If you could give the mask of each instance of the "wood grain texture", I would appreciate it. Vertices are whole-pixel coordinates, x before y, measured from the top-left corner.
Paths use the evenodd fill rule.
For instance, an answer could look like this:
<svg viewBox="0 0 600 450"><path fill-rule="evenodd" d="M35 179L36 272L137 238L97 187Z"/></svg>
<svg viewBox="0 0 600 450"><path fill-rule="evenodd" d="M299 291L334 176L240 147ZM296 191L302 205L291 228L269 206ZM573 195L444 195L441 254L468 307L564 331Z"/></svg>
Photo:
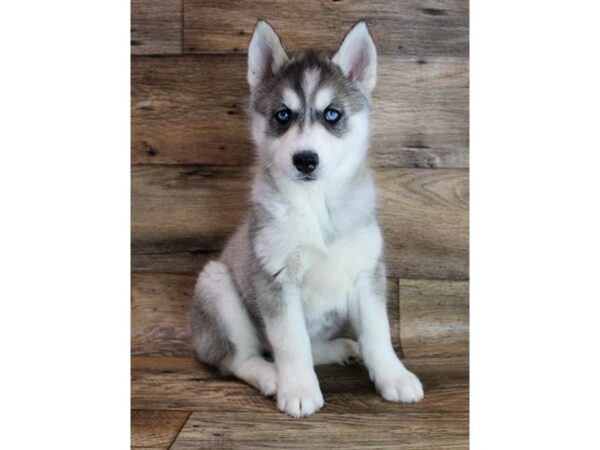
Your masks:
<svg viewBox="0 0 600 450"><path fill-rule="evenodd" d="M188 410L202 412L249 412L253 413L278 412L273 399L263 397L255 389L232 377L224 377L214 370L192 358L154 357L132 357L131 409ZM405 414L424 416L439 414L459 415L468 413L468 360L464 358L404 359L405 364L419 376L424 385L425 397L421 403L407 405L386 402L377 395L364 366L318 366L316 370L325 400L324 413L349 413L362 414L391 413L401 416Z"/></svg>
<svg viewBox="0 0 600 450"><path fill-rule="evenodd" d="M132 60L132 162L137 163L231 165L248 165L254 160L248 119L245 112L248 93L246 81L246 59L240 56L204 55L186 57L139 57ZM373 107L373 127L370 159L373 166L444 168L468 168L468 59L460 57L407 58L379 57L378 84L374 92Z"/></svg>
<svg viewBox="0 0 600 450"><path fill-rule="evenodd" d="M197 273L207 259L221 249L227 238L241 221L246 210L251 174L249 168L192 166L166 166L145 165L132 167L132 267L134 271L173 272ZM379 193L379 216L384 234L389 277L447 279L468 279L468 172L464 170L440 170L381 168L375 172Z"/></svg>
<svg viewBox="0 0 600 450"><path fill-rule="evenodd" d="M191 300L196 279L196 275L158 274L134 274L131 281L132 293L131 317L132 321L131 334L131 355L156 355L173 356L177 355L192 356L190 322Z"/></svg>
<svg viewBox="0 0 600 450"><path fill-rule="evenodd" d="M179 435L172 448L182 450L204 448L275 448L328 449L332 448L371 449L468 449L468 414L436 415L425 416L418 415L389 413L364 415L348 413L338 414L321 412L302 420L294 419L279 413L265 413L260 415L259 421L253 413L198 413L192 414Z"/></svg>
<svg viewBox="0 0 600 450"><path fill-rule="evenodd" d="M402 347L405 355L409 357L468 357L469 351L469 283L462 281L414 280L401 279L399 282L400 304L401 334Z"/></svg>
<svg viewBox="0 0 600 450"><path fill-rule="evenodd" d="M131 0L131 54L136 55L165 54L181 54L183 49L182 9L183 7L182 0Z"/></svg>
<svg viewBox="0 0 600 450"><path fill-rule="evenodd" d="M188 419L191 413L184 411L164 411L142 410L133 410L131 413L131 448L146 448L165 449L169 448Z"/></svg>
<svg viewBox="0 0 600 450"><path fill-rule="evenodd" d="M250 2L239 0L225 2L216 0L184 0L185 20L185 52L210 53L245 53L257 18L265 18L277 29L288 48L295 49L316 46L334 52L351 26L359 20L367 20L380 54L421 55L466 55L468 51L468 0L404 0L392 2L385 0L378 0L366 2L359 0L306 0L298 4L283 0L260 0Z"/></svg>
<svg viewBox="0 0 600 450"><path fill-rule="evenodd" d="M177 356L193 356L193 350L191 346L190 315L192 296L197 275L165 274L144 273L146 274L132 274L132 310L131 351L132 355ZM394 345L399 347L399 320L398 287L397 280L391 278L388 282L388 312L392 337Z"/></svg>
<svg viewBox="0 0 600 450"><path fill-rule="evenodd" d="M378 213L384 236L387 266L390 276L411 278L468 280L469 253L468 248L469 224L468 213L469 191L468 170L438 170L381 168L374 173L378 189Z"/></svg>

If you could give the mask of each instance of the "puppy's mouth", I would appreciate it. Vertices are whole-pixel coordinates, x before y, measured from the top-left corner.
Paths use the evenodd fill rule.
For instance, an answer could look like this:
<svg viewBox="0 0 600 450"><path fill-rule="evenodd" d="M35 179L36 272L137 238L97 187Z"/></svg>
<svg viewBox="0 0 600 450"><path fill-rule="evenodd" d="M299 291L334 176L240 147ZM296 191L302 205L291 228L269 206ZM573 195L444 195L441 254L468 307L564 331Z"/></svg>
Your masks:
<svg viewBox="0 0 600 450"><path fill-rule="evenodd" d="M320 170L315 170L311 172L307 173L303 173L299 171L296 170L295 173L291 174L291 178L296 181L299 182L311 182L316 181L320 179L322 174Z"/></svg>
<svg viewBox="0 0 600 450"><path fill-rule="evenodd" d="M319 178L314 174L305 174L297 173L294 177L295 180L302 182L309 182L317 180Z"/></svg>

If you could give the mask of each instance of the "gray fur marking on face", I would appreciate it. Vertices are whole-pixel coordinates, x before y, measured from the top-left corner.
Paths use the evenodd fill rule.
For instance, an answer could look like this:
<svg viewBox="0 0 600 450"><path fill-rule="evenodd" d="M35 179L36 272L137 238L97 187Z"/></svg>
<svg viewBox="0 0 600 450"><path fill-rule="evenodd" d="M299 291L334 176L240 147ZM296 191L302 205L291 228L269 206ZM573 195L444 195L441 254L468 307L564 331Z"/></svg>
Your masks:
<svg viewBox="0 0 600 450"><path fill-rule="evenodd" d="M319 122L330 132L337 137L341 137L347 132L349 116L369 107L369 101L356 85L344 76L340 68L332 63L326 53L310 50L292 54L290 59L277 74L266 78L262 82L252 94L251 103L252 110L264 116L268 121L267 134L272 137L280 136L296 123ZM333 95L331 105L342 113L341 119L335 124L331 124L325 121L323 117L324 111L316 108L314 104L317 92L325 88L331 88ZM292 89L301 101L301 108L297 111L292 111L292 119L284 125L278 122L273 115L282 108L291 106L284 103L284 89ZM317 85L307 102L307 94L304 90L303 82L305 78L305 74L311 70L318 74Z"/></svg>

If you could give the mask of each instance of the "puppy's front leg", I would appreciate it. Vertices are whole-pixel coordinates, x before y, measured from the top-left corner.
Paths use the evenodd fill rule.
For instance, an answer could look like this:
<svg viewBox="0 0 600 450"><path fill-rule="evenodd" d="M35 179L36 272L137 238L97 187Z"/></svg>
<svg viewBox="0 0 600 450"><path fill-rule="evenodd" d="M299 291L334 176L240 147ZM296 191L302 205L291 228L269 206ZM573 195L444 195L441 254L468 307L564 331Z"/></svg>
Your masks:
<svg viewBox="0 0 600 450"><path fill-rule="evenodd" d="M415 402L423 398L423 389L419 380L414 374L407 370L396 354L392 346L385 299L386 286L385 269L381 263L373 273L361 276L356 282L354 295L349 310L351 320L358 333L358 339L362 358L377 389L383 398L390 401Z"/></svg>
<svg viewBox="0 0 600 450"><path fill-rule="evenodd" d="M273 312L265 317L265 323L267 335L272 347L278 375L277 404L281 411L295 417L299 417L311 415L323 406L324 401L314 369L309 336L306 328L299 290L295 287L283 287L281 294L281 298Z"/></svg>

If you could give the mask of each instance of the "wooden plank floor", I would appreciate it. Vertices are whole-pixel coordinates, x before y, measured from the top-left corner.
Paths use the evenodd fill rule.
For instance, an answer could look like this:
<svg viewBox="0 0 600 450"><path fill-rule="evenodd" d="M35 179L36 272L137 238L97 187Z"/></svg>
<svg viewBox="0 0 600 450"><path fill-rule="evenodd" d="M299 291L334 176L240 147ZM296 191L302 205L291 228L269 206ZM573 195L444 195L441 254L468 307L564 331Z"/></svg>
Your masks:
<svg viewBox="0 0 600 450"><path fill-rule="evenodd" d="M173 448L239 448L243 447L306 448L348 447L363 448L468 448L468 400L469 396L468 357L468 282L417 280L391 280L388 300L391 326L397 331L402 323L411 323L402 329L395 343L399 355L404 347L406 365L420 376L427 394L422 402L410 406L383 401L376 393L365 368L360 365L343 367L331 365L316 367L326 404L320 412L307 419L291 419L278 413L274 400L260 395L252 388L232 377L224 377L212 368L198 362L191 353L187 325L187 309L194 276L173 274L140 274L133 277L132 322L132 447L166 448L174 442Z"/></svg>
<svg viewBox="0 0 600 450"><path fill-rule="evenodd" d="M278 413L274 400L260 395L255 389L232 377L223 376L213 369L202 364L192 357L132 357L132 410L166 410L218 412ZM468 360L464 357L441 358L404 358L407 367L419 375L426 392L425 399L417 404L407 405L384 401L376 392L363 365L349 366L319 366L316 371L325 400L322 412L375 414L380 413L414 414L443 413L468 413Z"/></svg>
<svg viewBox="0 0 600 450"><path fill-rule="evenodd" d="M331 448L354 449L358 448L449 449L460 449L464 448L468 418L466 414L458 414L451 416L440 414L417 415L398 413L378 413L370 414L334 413L322 412L318 415L298 422L279 413L263 413L258 421L253 413L193 413L173 445L173 449L224 448ZM433 429L437 430L435 435L430 434ZM235 423L233 427L226 425Z"/></svg>
<svg viewBox="0 0 600 450"><path fill-rule="evenodd" d="M238 1L196 0L132 0L131 63L132 258L131 407L132 448L349 448L468 449L469 417L468 316L469 90L468 0L372 0L308 0L299 4L277 0ZM245 212L253 158L247 114L246 49L257 17L268 19L278 30L290 50L317 45L332 53L355 20L367 19L379 54L378 83L373 95L373 129L369 156L379 190L378 209L386 244L388 271L388 310L394 346L411 370L418 374L425 387L425 400L415 405L392 404L379 398L363 366L322 366L317 369L326 404L315 416L298 420L279 413L274 402L238 380L224 376L195 360L190 343L189 308L195 278L202 265L218 252Z"/></svg>

